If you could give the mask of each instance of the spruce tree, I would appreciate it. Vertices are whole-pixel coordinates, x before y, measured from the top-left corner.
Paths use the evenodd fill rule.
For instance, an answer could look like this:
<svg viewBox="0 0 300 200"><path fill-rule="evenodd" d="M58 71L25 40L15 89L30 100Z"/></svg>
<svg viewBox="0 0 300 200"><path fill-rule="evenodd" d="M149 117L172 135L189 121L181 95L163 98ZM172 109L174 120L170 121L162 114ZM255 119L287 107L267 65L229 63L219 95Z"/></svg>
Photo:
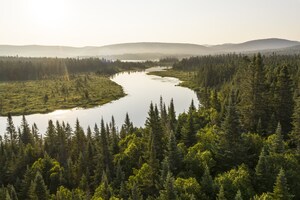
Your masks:
<svg viewBox="0 0 300 200"><path fill-rule="evenodd" d="M240 190L237 191L237 192L234 200L243 200L242 195Z"/></svg>
<svg viewBox="0 0 300 200"><path fill-rule="evenodd" d="M281 125L279 122L276 129L274 140L274 143L272 144L272 148L271 150L276 153L284 153L285 150L283 137L282 134L282 130Z"/></svg>
<svg viewBox="0 0 300 200"><path fill-rule="evenodd" d="M274 200L288 200L293 199L293 195L290 194L284 170L281 168L279 173L276 179L276 182L274 186L273 192L273 196Z"/></svg>
<svg viewBox="0 0 300 200"><path fill-rule="evenodd" d="M33 137L30 129L26 119L24 115L22 116L21 127L21 139L22 143L26 145L27 144L31 144L32 146L34 142L33 141Z"/></svg>
<svg viewBox="0 0 300 200"><path fill-rule="evenodd" d="M177 145L176 139L174 134L172 130L169 135L169 137L167 147L167 154L166 152L167 157L168 167L170 171L174 174L177 174L179 169L180 169L182 156L180 154Z"/></svg>
<svg viewBox="0 0 300 200"><path fill-rule="evenodd" d="M219 193L217 195L217 200L227 200L227 198L225 196L224 188L222 184L219 191Z"/></svg>
<svg viewBox="0 0 300 200"><path fill-rule="evenodd" d="M32 182L30 187L29 194L30 199L47 200L48 198L48 193L47 186L46 186L43 178L39 172L37 172L37 173L33 182Z"/></svg>
<svg viewBox="0 0 300 200"><path fill-rule="evenodd" d="M296 144L297 150L300 154L300 98L299 96L296 100L296 103L293 114L293 127L291 136L292 140L292 143Z"/></svg>
<svg viewBox="0 0 300 200"><path fill-rule="evenodd" d="M241 95L241 101L239 106L241 111L243 124L248 132L249 131L256 132L257 125L260 118L262 123L261 125L263 131L268 124L264 124L267 118L266 113L268 109L268 105L266 99L267 88L266 87L265 78L264 65L262 57L259 53L253 57L250 65L244 75L243 80L240 87Z"/></svg>
<svg viewBox="0 0 300 200"><path fill-rule="evenodd" d="M211 199L213 199L215 194L215 189L213 179L210 173L209 169L207 165L205 165L204 173L202 177L201 178L200 184L202 187L202 189L206 195L207 196Z"/></svg>
<svg viewBox="0 0 300 200"><path fill-rule="evenodd" d="M12 148L14 148L17 142L17 134L12 118L11 114L9 112L7 119L7 123L6 134L8 134L10 139L10 141Z"/></svg>
<svg viewBox="0 0 300 200"><path fill-rule="evenodd" d="M258 162L255 169L255 173L257 180L257 185L256 183L257 189L257 191L260 193L268 191L270 189L271 189L273 183L271 181L270 183L269 177L271 176L270 172L270 168L269 163L267 157L268 156L265 147L263 147L260 154Z"/></svg>
<svg viewBox="0 0 300 200"><path fill-rule="evenodd" d="M242 158L241 157L243 150L241 144L241 131L238 113L237 112L235 102L235 96L233 92L231 92L231 94L227 108L227 109L224 120L222 123L221 128L222 131L220 135L220 141L219 145L220 151L221 149L220 155L223 159L224 164L228 167L239 164Z"/></svg>
<svg viewBox="0 0 300 200"><path fill-rule="evenodd" d="M175 132L176 128L176 123L177 123L175 110L174 105L173 99L171 99L170 106L168 108L168 121L170 128L171 131Z"/></svg>
<svg viewBox="0 0 300 200"><path fill-rule="evenodd" d="M101 183L97 188L92 198L92 200L102 199L105 200L109 200L111 198L112 194L112 189L109 184L108 180L108 176L107 178L105 171L103 171Z"/></svg>
<svg viewBox="0 0 300 200"><path fill-rule="evenodd" d="M150 153L154 150L156 155L156 159L157 159L162 162L164 150L164 136L161 121L158 110L156 105L155 104L155 108L151 102L150 106L150 109L148 113L148 116L146 122L146 127L148 131L149 135L148 136L148 142ZM151 148L154 148L152 151Z"/></svg>
<svg viewBox="0 0 300 200"><path fill-rule="evenodd" d="M279 121L282 127L282 133L285 139L287 135L292 129L292 117L294 104L293 97L293 93L292 88L293 90L293 85L287 66L280 67L280 71L277 77L276 92L275 96L276 106L275 110L277 111L277 118Z"/></svg>
<svg viewBox="0 0 300 200"><path fill-rule="evenodd" d="M133 132L133 124L130 119L128 113L126 113L126 115L124 123L121 128L120 135L120 136L123 140L125 137Z"/></svg>
<svg viewBox="0 0 300 200"><path fill-rule="evenodd" d="M190 147L194 145L197 141L196 135L196 131L194 123L194 113L195 109L193 103L192 103L189 110L187 117L187 121L182 130L182 137L183 141L187 147Z"/></svg>
<svg viewBox="0 0 300 200"><path fill-rule="evenodd" d="M112 159L111 153L110 153L108 144L108 140L107 136L103 119L101 119L101 129L100 133L101 137L102 157L103 155L102 163L103 161L103 166L106 171L105 170L106 174L105 175L107 176L108 180L111 180L111 176L113 171Z"/></svg>
<svg viewBox="0 0 300 200"><path fill-rule="evenodd" d="M176 200L177 197L176 192L174 186L174 178L173 178L171 173L169 172L167 175L166 179L164 183L164 190L160 191L160 195L159 199L164 200Z"/></svg>
<svg viewBox="0 0 300 200"><path fill-rule="evenodd" d="M116 128L115 121L114 117L112 115L112 119L110 124L111 134L112 140L111 138L110 148L113 155L117 154L118 152L119 154L119 148L118 144L119 140L119 137L118 137Z"/></svg>
<svg viewBox="0 0 300 200"><path fill-rule="evenodd" d="M134 184L131 191L131 196L130 200L142 200L143 198L141 193L136 183L134 183Z"/></svg>

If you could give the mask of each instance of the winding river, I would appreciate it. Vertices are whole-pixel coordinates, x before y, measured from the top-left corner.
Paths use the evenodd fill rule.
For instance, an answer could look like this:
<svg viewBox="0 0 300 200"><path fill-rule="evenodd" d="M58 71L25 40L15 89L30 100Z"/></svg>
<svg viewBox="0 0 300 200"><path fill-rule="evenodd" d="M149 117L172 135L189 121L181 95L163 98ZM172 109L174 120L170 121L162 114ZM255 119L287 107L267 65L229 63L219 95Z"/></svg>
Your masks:
<svg viewBox="0 0 300 200"><path fill-rule="evenodd" d="M148 114L149 106L151 102L158 105L161 97L168 107L170 100L173 99L175 107L176 113L177 114L187 111L192 100L194 101L195 106L200 105L196 95L192 90L183 87L177 86L180 82L177 78L161 77L146 74L148 73L146 72L162 70L163 69L157 67L155 68L151 68L145 71L133 72L125 72L114 75L111 79L115 82L122 86L127 96L101 106L87 109L77 108L66 110L57 110L53 112L45 114L35 114L27 115L26 118L30 125L36 123L40 133L45 133L48 123L51 118L53 121L68 122L73 128L77 118L78 118L82 127L86 130L88 126L94 127L96 122L99 126L101 118L103 118L105 122L110 122L112 116L114 116L116 124L119 129L123 123L127 112L133 124L133 125L139 127L144 125ZM0 117L0 130L1 136L5 132L7 121L7 117ZM13 120L16 127L21 125L21 116L13 116Z"/></svg>

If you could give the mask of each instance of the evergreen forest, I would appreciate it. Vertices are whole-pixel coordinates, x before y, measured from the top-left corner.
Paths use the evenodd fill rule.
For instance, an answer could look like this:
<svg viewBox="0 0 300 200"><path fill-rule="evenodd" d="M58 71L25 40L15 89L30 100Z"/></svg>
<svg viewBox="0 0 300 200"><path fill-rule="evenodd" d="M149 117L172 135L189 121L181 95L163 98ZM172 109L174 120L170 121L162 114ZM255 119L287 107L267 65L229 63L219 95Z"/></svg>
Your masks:
<svg viewBox="0 0 300 200"><path fill-rule="evenodd" d="M49 121L47 131L41 134L36 124L29 124L24 115L21 124L14 124L12 115L8 113L6 127L6 131L0 134L0 200L46 199L61 200L115 200L120 199L143 200L227 200L267 200L271 199L280 200L300 199L300 55L262 55L258 53L254 55L231 54L185 58L179 61L171 58L163 60L168 63L173 63L173 68L164 72L165 75L176 76L183 80L183 85L192 89L197 93L201 105L197 108L192 101L187 113L175 113L176 102L164 102L163 97L158 105L149 104L148 116L144 127L139 128L134 126L127 113L122 126L117 129L113 115L110 121L105 122L101 119L94 126L84 130L77 119L76 125L63 122ZM6 57L0 59L0 81L18 81L39 80L66 73L66 68L69 74L88 73L114 74L118 71L145 67L140 64L104 61L97 59L20 58ZM146 63L145 65L159 65L159 63Z"/></svg>

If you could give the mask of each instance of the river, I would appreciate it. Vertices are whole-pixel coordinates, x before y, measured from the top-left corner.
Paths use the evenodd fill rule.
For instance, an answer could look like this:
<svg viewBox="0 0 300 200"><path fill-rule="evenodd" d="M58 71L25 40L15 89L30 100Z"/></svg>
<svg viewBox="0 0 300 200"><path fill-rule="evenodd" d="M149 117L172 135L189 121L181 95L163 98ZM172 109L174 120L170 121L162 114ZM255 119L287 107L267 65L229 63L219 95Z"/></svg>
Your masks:
<svg viewBox="0 0 300 200"><path fill-rule="evenodd" d="M86 130L88 126L94 127L95 123L99 124L102 117L107 124L111 121L111 117L114 116L116 124L119 130L125 119L126 113L128 113L133 125L139 127L144 126L148 113L150 102L159 105L160 99L161 96L167 107L172 98L175 106L176 115L188 110L192 100L193 100L196 107L200 104L194 91L177 85L181 82L178 79L169 77L160 77L146 74L147 72L161 70L161 68L150 68L145 71L133 72L123 72L115 75L110 79L122 86L127 95L124 97L106 104L89 109L77 108L65 110L57 110L53 112L45 114L36 114L26 115L26 119L30 125L36 123L40 133L45 133L48 123L50 119L54 121L68 122L73 128L78 117L81 126ZM0 117L0 135L2 135L5 131L7 123L7 117ZM20 126L22 116L13 116L13 120L16 127Z"/></svg>

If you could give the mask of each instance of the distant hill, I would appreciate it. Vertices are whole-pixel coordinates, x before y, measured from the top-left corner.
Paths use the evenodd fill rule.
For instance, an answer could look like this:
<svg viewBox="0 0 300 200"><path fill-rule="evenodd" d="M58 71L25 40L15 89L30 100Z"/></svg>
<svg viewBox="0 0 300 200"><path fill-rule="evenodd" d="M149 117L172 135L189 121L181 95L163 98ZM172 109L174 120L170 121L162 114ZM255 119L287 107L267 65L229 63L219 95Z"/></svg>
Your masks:
<svg viewBox="0 0 300 200"><path fill-rule="evenodd" d="M215 51L224 52L243 52L258 51L284 48L293 46L300 45L300 42L296 41L292 41L283 39L274 38L270 38L268 39L263 39L248 41L243 43L237 44L227 44L212 46L211 48L215 50Z"/></svg>
<svg viewBox="0 0 300 200"><path fill-rule="evenodd" d="M36 57L100 57L112 59L157 59L168 56L185 57L199 55L215 54L235 52L237 53L241 52L264 51L268 50L273 51L284 48L290 48L289 52L294 50L290 47L300 45L300 42L274 38L254 40L238 44L231 44L213 45L215 46L208 45L204 46L204 45L181 43L158 43L152 42L130 43L116 44L97 47L79 47L57 46L51 46L29 45L24 46L0 45L0 56L13 56Z"/></svg>

